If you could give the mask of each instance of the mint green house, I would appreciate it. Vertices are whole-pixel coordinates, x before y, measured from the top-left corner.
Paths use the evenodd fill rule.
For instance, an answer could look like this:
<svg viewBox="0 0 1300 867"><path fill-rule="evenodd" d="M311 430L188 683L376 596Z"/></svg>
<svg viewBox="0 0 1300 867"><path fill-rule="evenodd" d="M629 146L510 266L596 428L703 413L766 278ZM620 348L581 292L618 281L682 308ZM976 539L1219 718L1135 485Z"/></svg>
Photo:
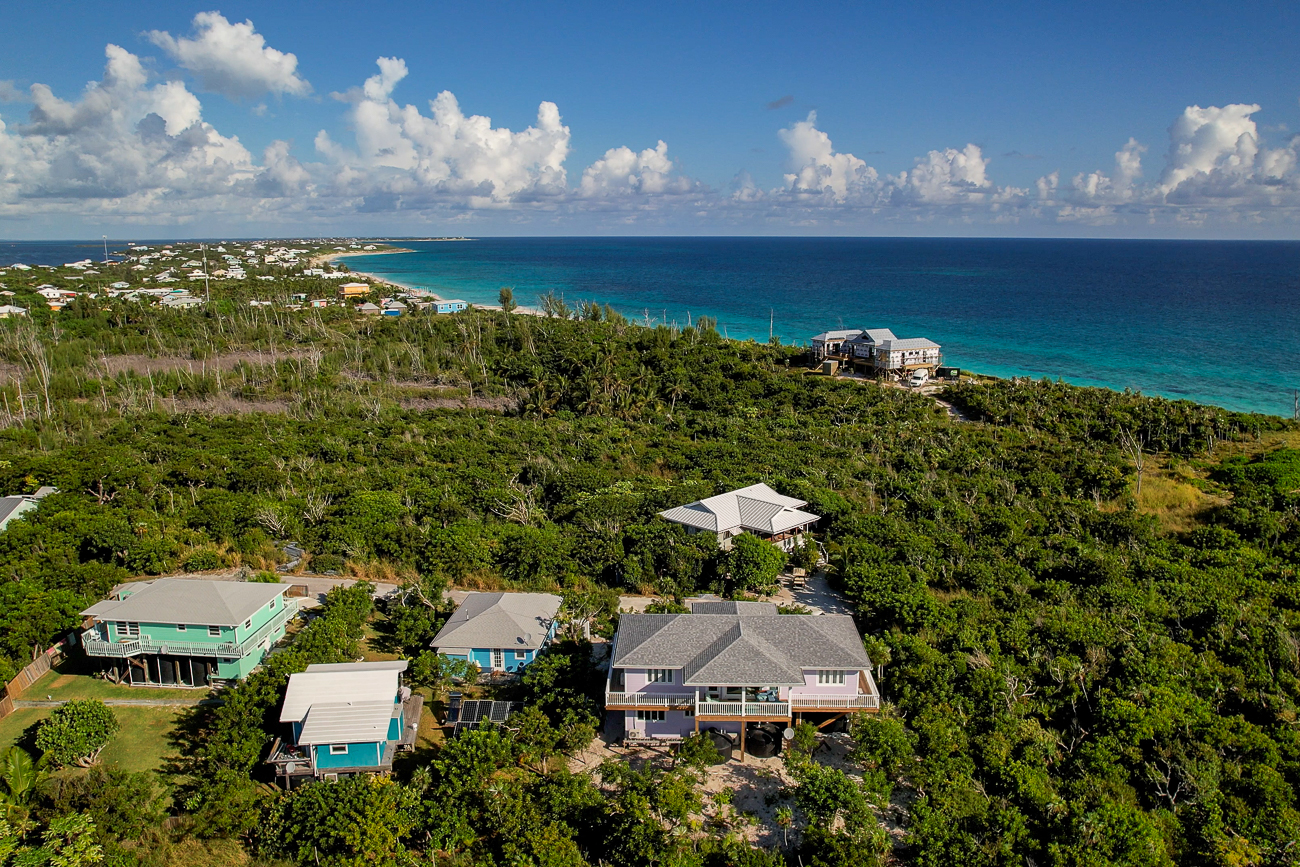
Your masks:
<svg viewBox="0 0 1300 867"><path fill-rule="evenodd" d="M296 603L283 597L289 585L161 578L153 581L126 584L111 597L81 612L92 621L80 637L87 657L100 659L113 678L128 685L202 687L243 678L264 659L272 646L285 634L287 622L299 612Z"/></svg>

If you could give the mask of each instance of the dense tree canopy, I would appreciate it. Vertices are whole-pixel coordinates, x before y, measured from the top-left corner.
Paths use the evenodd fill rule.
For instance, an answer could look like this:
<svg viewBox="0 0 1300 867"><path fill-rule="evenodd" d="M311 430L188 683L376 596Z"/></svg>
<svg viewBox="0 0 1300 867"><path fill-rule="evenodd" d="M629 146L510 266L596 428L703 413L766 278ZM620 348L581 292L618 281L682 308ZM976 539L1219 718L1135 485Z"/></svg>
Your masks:
<svg viewBox="0 0 1300 867"><path fill-rule="evenodd" d="M0 536L0 642L10 671L78 621L77 613L125 577L218 563L266 568L285 558L276 543L298 541L315 568L404 577L411 593L386 611L389 646L415 659L445 616L433 590L444 583L555 590L600 621L590 596L602 587L683 595L763 589L773 569L765 559L730 554L655 517L657 511L755 481L808 501L837 586L855 609L889 706L855 729L857 776L808 770L792 803L815 822L789 857L806 865L864 863L881 856L881 838L820 827L846 817L893 815L903 826L892 857L928 865L1294 864L1300 835L1300 584L1300 461L1294 427L1279 420L1056 383L964 382L946 391L959 420L924 396L803 372L797 350L723 340L709 327L640 329L584 304L580 320L479 313L357 321L347 311L154 313L110 306L59 319L58 332L36 322L0 324L0 355L36 387L26 332L52 363L49 413L11 416L0 480L10 492L60 488ZM369 595L338 595L292 645L194 720L194 745L172 803L198 835L243 837L269 856L345 864L413 850L459 854L479 864L759 864L769 855L690 833L690 770L611 768L594 777L557 770L551 756L586 742L599 724L599 680L580 641L539 659L516 689L530 704L517 736L475 731L439 752L421 777L395 785L354 783L270 803L253 779L287 675L311 662L355 659ZM1149 487L1139 499L1134 446L1148 476L1194 494L1199 508L1182 526L1163 525ZM330 808L357 817L358 833L298 827ZM100 363L102 357L170 359L148 374ZM430 683L448 678L434 657L420 663ZM257 827L286 829L258 844Z"/></svg>

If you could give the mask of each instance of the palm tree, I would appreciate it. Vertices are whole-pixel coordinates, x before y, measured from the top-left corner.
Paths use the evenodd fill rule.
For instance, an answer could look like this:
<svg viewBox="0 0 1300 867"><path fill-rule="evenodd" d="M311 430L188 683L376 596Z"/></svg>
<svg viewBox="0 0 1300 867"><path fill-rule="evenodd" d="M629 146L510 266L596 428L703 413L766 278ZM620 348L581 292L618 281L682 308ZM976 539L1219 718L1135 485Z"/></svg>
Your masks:
<svg viewBox="0 0 1300 867"><path fill-rule="evenodd" d="M14 746L0 754L0 778L3 782L3 787L0 791L0 804L5 808L4 817L15 816L20 823L25 821L31 800L37 788L46 775L37 768L30 755L18 747Z"/></svg>

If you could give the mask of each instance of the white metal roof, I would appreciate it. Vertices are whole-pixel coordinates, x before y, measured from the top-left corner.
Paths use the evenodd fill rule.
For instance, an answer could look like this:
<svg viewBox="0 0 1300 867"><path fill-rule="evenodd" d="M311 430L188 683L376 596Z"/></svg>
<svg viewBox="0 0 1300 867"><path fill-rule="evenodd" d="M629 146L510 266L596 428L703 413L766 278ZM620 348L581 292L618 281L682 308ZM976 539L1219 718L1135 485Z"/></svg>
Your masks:
<svg viewBox="0 0 1300 867"><path fill-rule="evenodd" d="M736 529L745 529L768 533L777 533L818 520L818 516L798 510L807 502L779 494L764 483L760 483L661 512L660 516L670 521L698 528L717 532Z"/></svg>
<svg viewBox="0 0 1300 867"><path fill-rule="evenodd" d="M908 338L906 339L894 339L885 343L882 348L895 351L900 350L914 350L921 349L940 348L938 344L926 338Z"/></svg>
<svg viewBox="0 0 1300 867"><path fill-rule="evenodd" d="M394 660L390 661L382 661L351 663L325 664L310 664L306 671L311 673L324 672L371 671L394 671L401 672L406 670L408 666L408 660Z"/></svg>
<svg viewBox="0 0 1300 867"><path fill-rule="evenodd" d="M351 663L320 666L309 666L307 671L291 675L280 715L280 722L302 722L313 707L322 704L355 704L369 702L386 702L391 706L395 701L399 690L398 677L400 669L393 667L377 669L366 663Z"/></svg>
<svg viewBox="0 0 1300 867"><path fill-rule="evenodd" d="M395 705L391 699L387 701L330 702L313 704L309 709L297 740L300 745L379 742L387 739L388 727Z"/></svg>
<svg viewBox="0 0 1300 867"><path fill-rule="evenodd" d="M828 331L815 335L811 339L814 341L821 341L823 342L855 338L863 333L861 329L842 329Z"/></svg>

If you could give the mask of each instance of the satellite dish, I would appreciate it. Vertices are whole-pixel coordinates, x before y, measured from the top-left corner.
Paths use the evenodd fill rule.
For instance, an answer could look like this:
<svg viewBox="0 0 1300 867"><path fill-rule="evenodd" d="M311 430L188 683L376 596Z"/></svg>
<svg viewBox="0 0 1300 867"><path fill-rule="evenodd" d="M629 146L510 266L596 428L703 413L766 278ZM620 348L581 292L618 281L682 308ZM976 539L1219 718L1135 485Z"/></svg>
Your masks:
<svg viewBox="0 0 1300 867"><path fill-rule="evenodd" d="M790 727L786 727L782 733L782 739L789 741L793 740L795 734L794 729Z"/></svg>
<svg viewBox="0 0 1300 867"><path fill-rule="evenodd" d="M295 772L297 768L296 763L292 762L288 762L285 766L285 771L286 775L291 775Z"/></svg>

